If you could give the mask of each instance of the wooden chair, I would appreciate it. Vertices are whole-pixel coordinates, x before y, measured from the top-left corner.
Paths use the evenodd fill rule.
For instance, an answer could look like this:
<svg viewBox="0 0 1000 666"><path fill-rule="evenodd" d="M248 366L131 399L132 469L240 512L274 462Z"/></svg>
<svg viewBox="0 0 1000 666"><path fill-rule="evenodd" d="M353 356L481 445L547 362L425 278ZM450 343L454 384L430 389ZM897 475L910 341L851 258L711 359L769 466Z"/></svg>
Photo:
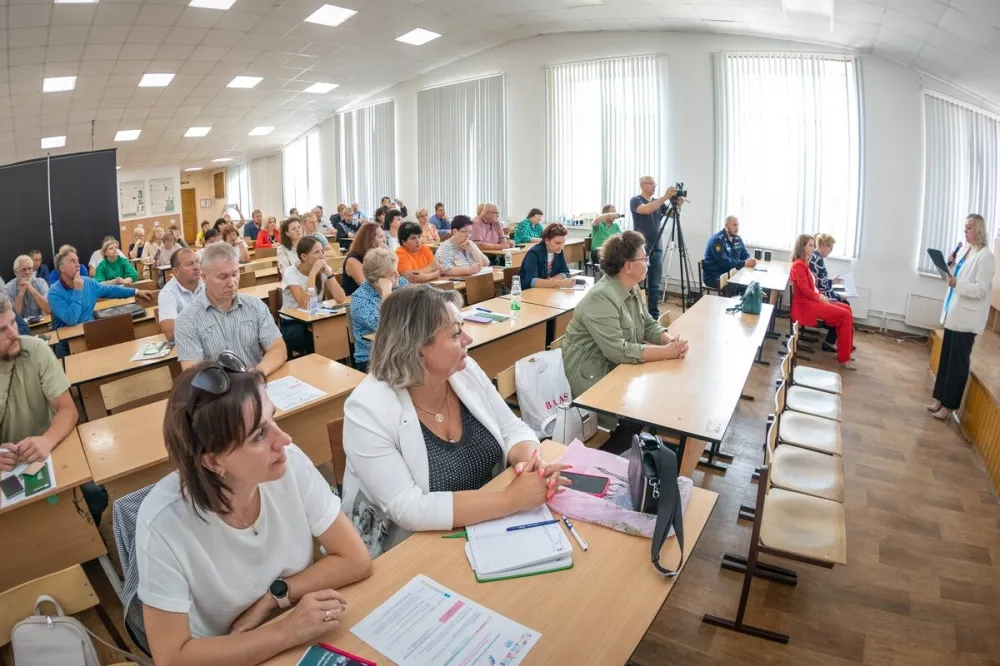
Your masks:
<svg viewBox="0 0 1000 666"><path fill-rule="evenodd" d="M493 298L495 293L494 280L493 272L468 277L465 279L466 291L466 305L472 305Z"/></svg>
<svg viewBox="0 0 1000 666"><path fill-rule="evenodd" d="M584 242L584 266L583 270L585 275L592 273L596 278L597 271L599 267L599 264L592 261L593 248L592 247L592 237L588 236Z"/></svg>
<svg viewBox="0 0 1000 666"><path fill-rule="evenodd" d="M548 348L550 350L554 349L558 349L562 347L564 340L566 336L564 335L554 339L549 345Z"/></svg>
<svg viewBox="0 0 1000 666"><path fill-rule="evenodd" d="M792 367L790 378L792 384L841 396L843 388L840 374L832 371L806 366L798 365L797 360L798 336L797 323L793 323L793 332L788 341L789 356L792 360Z"/></svg>
<svg viewBox="0 0 1000 666"><path fill-rule="evenodd" d="M439 239L441 243L442 243L450 238L452 234L449 230L448 232L439 232Z"/></svg>
<svg viewBox="0 0 1000 666"><path fill-rule="evenodd" d="M667 310L661 314L658 320L661 326L665 327L669 327L673 320L672 316L672 312L669 310Z"/></svg>
<svg viewBox="0 0 1000 666"><path fill-rule="evenodd" d="M151 298L147 300L145 299L140 299L136 301L136 303L147 308L152 307L157 307L160 290L159 289L151 290Z"/></svg>
<svg viewBox="0 0 1000 666"><path fill-rule="evenodd" d="M769 555L830 569L839 564L846 564L846 519L843 505L837 502L801 494L774 487L769 466L759 469L759 481L753 526L748 554L745 558L728 553L723 557L722 568L743 573L744 579L736 616L733 620L707 614L702 618L705 623L781 643L788 643L789 636L744 623L753 576L757 576L775 582L790 585L798 584L797 572L758 561L759 555Z"/></svg>
<svg viewBox="0 0 1000 666"><path fill-rule="evenodd" d="M335 480L337 485L338 494L342 496L342 487L344 476L346 469L346 456L343 444L343 432L344 420L342 417L328 422L327 429Z"/></svg>
<svg viewBox="0 0 1000 666"><path fill-rule="evenodd" d="M703 283L702 279L703 271L703 260L699 260L697 269L698 273L699 286L701 293L715 294L721 296L721 288L719 289L710 286Z"/></svg>
<svg viewBox="0 0 1000 666"><path fill-rule="evenodd" d="M88 351L135 340L134 326L132 318L129 314L124 314L106 319L97 319L83 324L85 343Z"/></svg>
<svg viewBox="0 0 1000 666"><path fill-rule="evenodd" d="M256 259L262 259L274 257L276 256L277 248L275 247L263 247L261 248L256 248L255 253Z"/></svg>
<svg viewBox="0 0 1000 666"><path fill-rule="evenodd" d="M519 269L522 264L527 251L512 251L512 268Z"/></svg>
<svg viewBox="0 0 1000 666"><path fill-rule="evenodd" d="M509 292L512 286L513 277L519 273L519 267L512 267L510 268L505 268L503 271L503 285L505 289Z"/></svg>
<svg viewBox="0 0 1000 666"><path fill-rule="evenodd" d="M499 394L510 407L520 416L519 404L516 392L516 377L515 364L498 373L493 380Z"/></svg>
<svg viewBox="0 0 1000 666"><path fill-rule="evenodd" d="M101 385L100 389L105 407L109 414L115 414L158 401L168 396L172 388L172 374L168 366L161 366L148 371L132 375Z"/></svg>
<svg viewBox="0 0 1000 666"><path fill-rule="evenodd" d="M255 286L257 282L255 272L250 271L240 273L239 284L239 288L241 289Z"/></svg>
<svg viewBox="0 0 1000 666"><path fill-rule="evenodd" d="M728 296L728 292L727 287L729 280L729 274L722 274L719 278L719 287L718 294L721 296Z"/></svg>
<svg viewBox="0 0 1000 666"><path fill-rule="evenodd" d="M327 263L331 267L334 272L342 271L346 258L345 256L338 256L329 258Z"/></svg>
<svg viewBox="0 0 1000 666"><path fill-rule="evenodd" d="M255 260L246 264L246 272L250 272L250 273L274 267L275 263L271 261L266 261Z"/></svg>
<svg viewBox="0 0 1000 666"><path fill-rule="evenodd" d="M450 280L446 279L440 280L435 280L428 283L437 288L443 290L454 290L456 283Z"/></svg>
<svg viewBox="0 0 1000 666"><path fill-rule="evenodd" d="M840 503L844 502L844 479L842 458L790 445L778 446L778 430L773 423L768 426L765 448L765 465L771 469L771 482L775 487Z"/></svg>
<svg viewBox="0 0 1000 666"><path fill-rule="evenodd" d="M775 411L773 417L776 433L776 442L780 445L786 444L814 451L828 455L841 456L843 451L841 427L837 421L797 411L786 409L786 384L782 381L775 394Z"/></svg>
<svg viewBox="0 0 1000 666"><path fill-rule="evenodd" d="M282 300L282 292L281 288L276 288L268 291L268 306L276 325L280 328L280 317L279 313L281 308Z"/></svg>
<svg viewBox="0 0 1000 666"><path fill-rule="evenodd" d="M835 394L795 385L790 383L791 373L791 354L787 354L781 363L782 379L787 391L786 402L786 409L840 422L842 418L842 406L840 396Z"/></svg>
<svg viewBox="0 0 1000 666"><path fill-rule="evenodd" d="M131 283L130 287L139 290L152 290L156 289L156 285L152 279L147 279Z"/></svg>

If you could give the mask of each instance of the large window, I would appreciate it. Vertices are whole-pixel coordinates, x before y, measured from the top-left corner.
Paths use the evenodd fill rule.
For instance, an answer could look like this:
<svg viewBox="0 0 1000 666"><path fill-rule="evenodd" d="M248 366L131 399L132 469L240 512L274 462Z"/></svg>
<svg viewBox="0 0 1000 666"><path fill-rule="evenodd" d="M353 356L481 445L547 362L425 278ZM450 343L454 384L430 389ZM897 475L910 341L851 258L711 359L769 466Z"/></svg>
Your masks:
<svg viewBox="0 0 1000 666"><path fill-rule="evenodd" d="M289 209L295 207L302 213L320 203L322 178L318 132L314 130L292 142L282 150L282 181L284 204L284 209L281 214L286 215Z"/></svg>
<svg viewBox="0 0 1000 666"><path fill-rule="evenodd" d="M1000 173L997 168L1000 149L1000 121L997 117L946 97L925 90L924 99L925 128L924 169L925 173L923 219L918 265L920 273L938 275L924 249L935 248L947 254L963 236L964 222L967 214L978 213L985 218L990 238L996 229Z"/></svg>
<svg viewBox="0 0 1000 666"><path fill-rule="evenodd" d="M715 227L720 229L727 214L741 218L741 234L748 245L791 250L797 234L825 232L836 238L835 256L856 257L859 238L861 140L856 59L835 55L785 53L779 54L735 54L719 53L715 55L716 81L716 177Z"/></svg>
<svg viewBox="0 0 1000 666"><path fill-rule="evenodd" d="M629 199L639 191L639 178L648 174L665 181L665 163L666 151L662 112L662 58L653 55L590 61L546 67L547 100L546 109L547 131L546 161L547 165L547 191L546 214L549 219L599 212L604 204L614 204L620 212L627 212ZM630 226L630 216L621 220Z"/></svg>
<svg viewBox="0 0 1000 666"><path fill-rule="evenodd" d="M250 219L251 211L253 210L250 189L250 169L249 164L243 164L227 168L227 204L236 204L246 219Z"/></svg>
<svg viewBox="0 0 1000 666"><path fill-rule="evenodd" d="M488 201L498 204L502 216L510 216L507 207L507 165L505 80L503 74L421 90L417 94L418 128L418 192L421 205L429 208L438 202L445 203L447 211L473 215L477 204Z"/></svg>
<svg viewBox="0 0 1000 666"><path fill-rule="evenodd" d="M339 161L338 201L342 203L358 203L362 211L372 216L382 196L396 197L395 172L394 101L390 101L362 107L336 115L335 137Z"/></svg>

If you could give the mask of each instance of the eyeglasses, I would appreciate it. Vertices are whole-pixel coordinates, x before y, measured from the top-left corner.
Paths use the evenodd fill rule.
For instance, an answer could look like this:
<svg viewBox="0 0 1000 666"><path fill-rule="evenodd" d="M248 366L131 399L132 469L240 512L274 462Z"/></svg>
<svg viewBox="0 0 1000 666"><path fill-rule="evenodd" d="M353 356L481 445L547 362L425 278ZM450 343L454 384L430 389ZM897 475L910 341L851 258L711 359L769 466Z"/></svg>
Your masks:
<svg viewBox="0 0 1000 666"><path fill-rule="evenodd" d="M649 256L642 256L644 257L636 258L628 261L631 262L635 262L640 261L647 265L648 267L649 263Z"/></svg>
<svg viewBox="0 0 1000 666"><path fill-rule="evenodd" d="M231 385L230 374L237 373L244 373L248 371L246 364L232 352L227 350L221 353L214 364L204 367L197 372L191 382L192 387L217 397L227 393ZM186 410L188 421L193 424L193 415L197 404L196 393L192 392Z"/></svg>

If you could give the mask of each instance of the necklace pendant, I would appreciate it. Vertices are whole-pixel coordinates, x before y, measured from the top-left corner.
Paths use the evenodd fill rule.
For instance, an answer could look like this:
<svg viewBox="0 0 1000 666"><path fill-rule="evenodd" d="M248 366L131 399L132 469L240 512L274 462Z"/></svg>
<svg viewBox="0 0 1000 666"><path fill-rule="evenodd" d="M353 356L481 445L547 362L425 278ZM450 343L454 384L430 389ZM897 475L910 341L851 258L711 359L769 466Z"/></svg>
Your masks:
<svg viewBox="0 0 1000 666"><path fill-rule="evenodd" d="M444 416L440 413L436 413L434 416L436 422L439 423L443 423L444 419Z"/></svg>

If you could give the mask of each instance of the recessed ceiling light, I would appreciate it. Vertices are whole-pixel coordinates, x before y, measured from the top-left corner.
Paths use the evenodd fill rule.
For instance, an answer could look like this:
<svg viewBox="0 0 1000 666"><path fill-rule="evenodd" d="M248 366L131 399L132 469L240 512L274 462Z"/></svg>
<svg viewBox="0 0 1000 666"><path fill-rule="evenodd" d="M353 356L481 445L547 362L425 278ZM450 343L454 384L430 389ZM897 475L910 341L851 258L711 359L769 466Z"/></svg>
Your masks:
<svg viewBox="0 0 1000 666"><path fill-rule="evenodd" d="M253 88L262 81L262 77L248 76L235 76L226 87L235 88L246 88L248 89Z"/></svg>
<svg viewBox="0 0 1000 666"><path fill-rule="evenodd" d="M173 73L145 73L142 77L139 83L139 87L164 87L168 85L175 76Z"/></svg>
<svg viewBox="0 0 1000 666"><path fill-rule="evenodd" d="M43 137L41 140L41 149L59 148L65 146L66 140L66 136L54 136L50 137Z"/></svg>
<svg viewBox="0 0 1000 666"><path fill-rule="evenodd" d="M188 172L194 172L202 170L202 167L190 167L192 168L187 168L183 171Z"/></svg>
<svg viewBox="0 0 1000 666"><path fill-rule="evenodd" d="M136 129L134 130L120 130L117 132L114 140L117 142L120 141L133 141L139 138L141 130Z"/></svg>
<svg viewBox="0 0 1000 666"><path fill-rule="evenodd" d="M56 4L96 4L99 0L54 0Z"/></svg>
<svg viewBox="0 0 1000 666"><path fill-rule="evenodd" d="M322 83L314 83L302 92L320 94L325 94L338 87L340 84Z"/></svg>
<svg viewBox="0 0 1000 666"><path fill-rule="evenodd" d="M65 77L49 77L43 79L43 92L50 92L69 91L74 89L77 77L75 76L67 76Z"/></svg>
<svg viewBox="0 0 1000 666"><path fill-rule="evenodd" d="M304 21L329 26L338 26L349 18L357 13L355 10L347 9L333 5L325 4L304 20Z"/></svg>
<svg viewBox="0 0 1000 666"><path fill-rule="evenodd" d="M276 127L270 126L259 126L252 129L248 134L250 136L265 136L271 133Z"/></svg>
<svg viewBox="0 0 1000 666"><path fill-rule="evenodd" d="M231 161L234 158L228 157L224 158L219 158L211 160L214 163L222 163Z"/></svg>
<svg viewBox="0 0 1000 666"><path fill-rule="evenodd" d="M235 0L192 0L189 4L190 7L207 8L221 10L227 10L234 4Z"/></svg>
<svg viewBox="0 0 1000 666"><path fill-rule="evenodd" d="M425 44L441 36L440 34L420 28L417 28L397 38L396 41L418 46Z"/></svg>
<svg viewBox="0 0 1000 666"><path fill-rule="evenodd" d="M187 137L203 137L209 133L212 128L210 127L190 127L186 132L184 136Z"/></svg>

